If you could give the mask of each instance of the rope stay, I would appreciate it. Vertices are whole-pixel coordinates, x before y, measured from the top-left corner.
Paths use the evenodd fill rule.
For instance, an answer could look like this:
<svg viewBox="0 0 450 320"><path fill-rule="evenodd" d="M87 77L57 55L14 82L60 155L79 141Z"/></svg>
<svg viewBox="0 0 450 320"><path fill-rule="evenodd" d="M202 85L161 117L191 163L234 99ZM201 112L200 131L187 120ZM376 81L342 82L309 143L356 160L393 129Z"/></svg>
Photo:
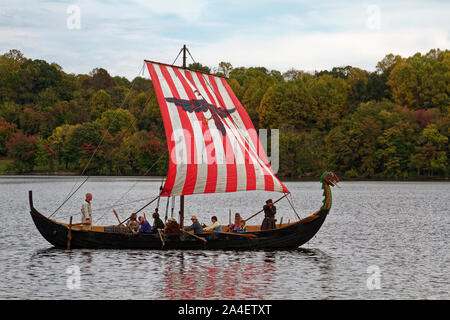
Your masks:
<svg viewBox="0 0 450 320"><path fill-rule="evenodd" d="M179 52L172 64L173 65L175 65L175 63L178 59L181 53L183 52L184 48L185 47L182 47ZM197 63L192 56L188 48L186 46L186 50L194 63Z"/></svg>
<svg viewBox="0 0 450 320"><path fill-rule="evenodd" d="M296 210L295 209L292 198L292 194L289 194L291 195L287 197L288 202L293 210L298 219L298 220L302 220L301 219Z"/></svg>

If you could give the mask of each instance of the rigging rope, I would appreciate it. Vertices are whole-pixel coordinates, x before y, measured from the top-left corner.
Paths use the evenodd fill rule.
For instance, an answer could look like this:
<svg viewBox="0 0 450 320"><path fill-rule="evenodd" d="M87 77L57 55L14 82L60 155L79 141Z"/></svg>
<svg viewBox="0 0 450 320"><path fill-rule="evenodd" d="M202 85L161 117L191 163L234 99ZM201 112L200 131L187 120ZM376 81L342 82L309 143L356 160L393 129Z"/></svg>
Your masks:
<svg viewBox="0 0 450 320"><path fill-rule="evenodd" d="M179 57L184 48L181 48L181 49L178 54L174 61L173 62L172 64L173 66ZM192 56L188 48L186 46L186 50L194 63L196 63L196 62Z"/></svg>
<svg viewBox="0 0 450 320"><path fill-rule="evenodd" d="M140 182L143 180L137 180L127 191L127 192L120 197L111 207L113 207L117 205L128 193ZM161 160L164 155L163 153L157 160L158 161L154 162L152 166L145 172L143 176L146 176L157 163ZM105 216L106 212L96 220L97 223Z"/></svg>
<svg viewBox="0 0 450 320"><path fill-rule="evenodd" d="M177 56L173 62L172 65L174 65L180 55L183 50L183 47L179 52Z"/></svg>
<svg viewBox="0 0 450 320"><path fill-rule="evenodd" d="M293 206L292 194L290 194L287 198L288 202L296 215L299 221L300 220L301 220L300 216L298 214L295 209L294 204ZM291 202L292 200L292 204Z"/></svg>
<svg viewBox="0 0 450 320"><path fill-rule="evenodd" d="M111 209L116 207L120 207L135 203L141 202L149 199L147 198L143 198L141 199L135 200L123 203L116 205L112 205L104 207L98 208L96 208L96 211L100 211L99 212ZM61 219L66 218L72 216L73 216L73 214L69 214L69 215L62 216L60 217Z"/></svg>
<svg viewBox="0 0 450 320"><path fill-rule="evenodd" d="M195 64L196 62L192 56L188 48L186 48L187 51L189 55L193 61Z"/></svg>

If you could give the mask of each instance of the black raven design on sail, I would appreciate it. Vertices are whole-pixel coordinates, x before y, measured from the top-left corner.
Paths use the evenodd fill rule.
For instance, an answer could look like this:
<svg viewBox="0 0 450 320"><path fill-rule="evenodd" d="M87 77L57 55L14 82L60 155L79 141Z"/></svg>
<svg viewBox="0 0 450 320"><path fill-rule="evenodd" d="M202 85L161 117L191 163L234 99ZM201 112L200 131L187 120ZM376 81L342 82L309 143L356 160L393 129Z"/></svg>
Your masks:
<svg viewBox="0 0 450 320"><path fill-rule="evenodd" d="M193 99L187 100L183 99L171 98L166 98L166 101L170 103L174 103L177 107L181 107L183 111L192 112L205 112L210 111L211 115L211 118L205 119L207 123L210 119L213 119L215 124L217 128L222 134L224 137L226 134L226 130L223 123L221 118L226 118L237 109L236 108L228 110L219 108L215 105L209 103L203 99L199 100Z"/></svg>

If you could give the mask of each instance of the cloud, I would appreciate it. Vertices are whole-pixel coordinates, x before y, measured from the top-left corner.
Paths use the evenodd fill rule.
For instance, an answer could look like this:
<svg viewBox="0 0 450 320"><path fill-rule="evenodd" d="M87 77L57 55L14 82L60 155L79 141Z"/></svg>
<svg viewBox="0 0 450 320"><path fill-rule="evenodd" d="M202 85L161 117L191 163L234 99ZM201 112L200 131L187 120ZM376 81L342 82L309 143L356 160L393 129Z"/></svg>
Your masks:
<svg viewBox="0 0 450 320"><path fill-rule="evenodd" d="M208 7L208 1L204 0L170 0L158 1L138 0L134 0L135 3L145 8L151 12L158 15L172 15L180 17L183 20L187 22L197 22L202 16L206 11Z"/></svg>
<svg viewBox="0 0 450 320"><path fill-rule="evenodd" d="M283 71L293 68L311 71L329 69L335 66L350 65L373 71L377 62L389 53L409 56L419 51L424 53L433 48L449 49L449 23L448 15L450 7L448 2L431 1L427 2L411 1L390 2L379 0L375 2L286 0L282 1L262 0L241 1L235 0L171 0L157 1L135 0L125 1L105 0L52 1L30 2L19 0L0 5L0 48L4 53L13 48L21 49L26 56L58 63L66 72L87 73L95 67L103 67L113 74L132 78L138 75L144 59L172 63L183 44L187 44L195 60L214 68L221 61L228 61L234 66L262 66ZM81 28L72 30L67 29L68 5L76 5L80 7Z"/></svg>
<svg viewBox="0 0 450 320"><path fill-rule="evenodd" d="M199 49L200 55L200 60L216 66L222 59L230 62L235 66L264 66L270 69L275 69L283 72L291 68L309 71L329 69L335 66L351 65L368 70L374 70L376 63L389 53L399 54L403 56L410 56L419 51L426 52L433 48L448 48L450 44L447 37L447 33L440 29L410 29L408 33L400 31L396 32L373 32L357 31L325 33L321 32L306 34L292 34L276 37L238 36L213 44L205 44Z"/></svg>

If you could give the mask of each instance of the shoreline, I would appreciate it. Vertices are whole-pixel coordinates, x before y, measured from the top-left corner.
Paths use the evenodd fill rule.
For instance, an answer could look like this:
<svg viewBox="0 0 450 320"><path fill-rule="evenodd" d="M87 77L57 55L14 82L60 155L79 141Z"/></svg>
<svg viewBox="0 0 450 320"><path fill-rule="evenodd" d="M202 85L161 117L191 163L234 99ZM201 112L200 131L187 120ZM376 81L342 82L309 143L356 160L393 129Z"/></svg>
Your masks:
<svg viewBox="0 0 450 320"><path fill-rule="evenodd" d="M344 177L340 177L341 182L450 182L449 178L443 177L428 177L399 179L395 179L383 177L369 178L357 178L353 177L351 178L343 176ZM74 172L61 172L57 173L51 172L36 172L19 174L17 173L5 173L0 173L0 178L56 178L54 179L63 178L85 178L87 175L82 176ZM161 181L165 176L153 176L131 175L89 175L90 178L103 179L101 178L112 179L140 179L152 181ZM319 180L321 176L307 176L309 177L297 178L278 178L284 182L315 182Z"/></svg>

